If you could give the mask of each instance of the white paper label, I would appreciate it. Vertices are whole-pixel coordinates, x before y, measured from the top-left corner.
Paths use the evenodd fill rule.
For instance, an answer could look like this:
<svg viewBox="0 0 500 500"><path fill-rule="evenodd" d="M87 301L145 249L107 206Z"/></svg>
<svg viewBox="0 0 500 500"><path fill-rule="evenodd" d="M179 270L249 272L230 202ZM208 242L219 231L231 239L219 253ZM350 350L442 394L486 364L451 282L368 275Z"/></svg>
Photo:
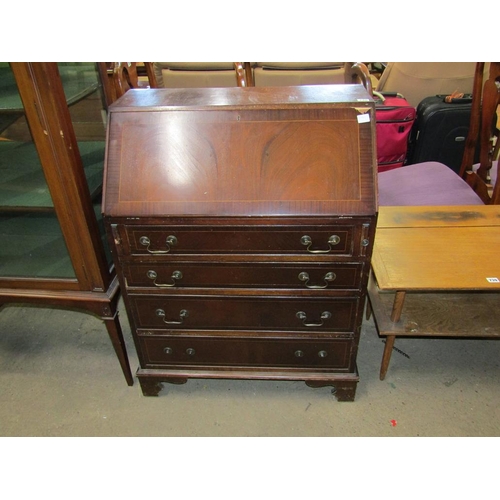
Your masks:
<svg viewBox="0 0 500 500"><path fill-rule="evenodd" d="M370 121L370 116L367 112L366 114L363 114L357 115L357 119L358 123L366 123Z"/></svg>

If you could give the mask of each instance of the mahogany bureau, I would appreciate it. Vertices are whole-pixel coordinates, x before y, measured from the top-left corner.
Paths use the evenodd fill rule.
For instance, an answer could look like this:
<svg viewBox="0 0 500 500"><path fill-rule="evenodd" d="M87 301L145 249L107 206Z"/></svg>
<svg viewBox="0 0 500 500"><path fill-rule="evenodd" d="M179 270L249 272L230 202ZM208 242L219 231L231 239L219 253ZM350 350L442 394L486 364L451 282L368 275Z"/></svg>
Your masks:
<svg viewBox="0 0 500 500"><path fill-rule="evenodd" d="M373 100L361 85L289 87L130 90L111 107L108 128L103 214L140 363L137 375L144 395L158 395L163 382L184 383L190 378L213 378L302 380L312 387L332 386L338 401L354 401L358 377L356 359L377 215Z"/></svg>

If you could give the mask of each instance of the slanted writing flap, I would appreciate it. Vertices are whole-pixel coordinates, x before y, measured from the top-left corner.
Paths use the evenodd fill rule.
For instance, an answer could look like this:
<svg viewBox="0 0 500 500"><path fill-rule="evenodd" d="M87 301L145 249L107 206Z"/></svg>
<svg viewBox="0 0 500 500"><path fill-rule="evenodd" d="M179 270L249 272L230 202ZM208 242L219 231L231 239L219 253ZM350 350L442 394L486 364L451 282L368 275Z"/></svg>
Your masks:
<svg viewBox="0 0 500 500"><path fill-rule="evenodd" d="M373 161L373 108L370 101L358 97L352 102L317 103L310 98L311 102L297 104L295 100L267 105L258 101L258 93L247 104L210 106L197 104L174 106L153 105L143 106L130 97L127 105L112 109L109 127L106 173L105 212L109 215L293 215L370 214L375 212ZM159 90L158 102L168 102L169 90ZM235 89L228 89L228 103ZM337 86L327 86L333 95ZM359 95L359 86L352 85ZM318 94L324 96L324 89Z"/></svg>

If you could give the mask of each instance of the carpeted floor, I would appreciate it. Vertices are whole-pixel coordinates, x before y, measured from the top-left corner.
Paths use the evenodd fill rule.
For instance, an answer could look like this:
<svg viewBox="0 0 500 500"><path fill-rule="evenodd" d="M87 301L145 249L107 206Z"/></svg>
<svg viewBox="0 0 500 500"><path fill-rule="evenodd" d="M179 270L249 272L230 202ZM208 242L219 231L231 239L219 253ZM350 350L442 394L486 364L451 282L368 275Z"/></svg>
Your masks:
<svg viewBox="0 0 500 500"><path fill-rule="evenodd" d="M500 342L494 340L398 339L386 379L380 382L378 375L384 342L378 338L371 320L364 325L358 356L359 381L355 403L339 403L330 393L330 388L312 389L300 382L210 380L191 380L180 386L166 385L158 398L144 398L137 381L133 387L127 386L101 320L85 313L39 307L8 305L0 309L0 436L345 436L500 436ZM138 363L122 303L121 316L133 373Z"/></svg>

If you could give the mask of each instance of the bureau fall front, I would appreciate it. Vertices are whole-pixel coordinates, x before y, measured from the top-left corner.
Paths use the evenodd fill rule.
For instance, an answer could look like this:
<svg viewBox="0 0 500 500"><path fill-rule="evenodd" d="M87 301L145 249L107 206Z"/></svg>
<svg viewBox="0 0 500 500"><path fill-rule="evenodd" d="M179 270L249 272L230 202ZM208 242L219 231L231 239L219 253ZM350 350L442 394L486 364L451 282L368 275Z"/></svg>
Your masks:
<svg viewBox="0 0 500 500"><path fill-rule="evenodd" d="M157 395L165 383L184 383L190 378L301 380L313 387L331 386L338 400L353 401L359 376L356 361L377 214L374 160L374 104L361 85L291 87L130 90L110 108L103 207L107 231L140 364L137 374L144 395Z"/></svg>

